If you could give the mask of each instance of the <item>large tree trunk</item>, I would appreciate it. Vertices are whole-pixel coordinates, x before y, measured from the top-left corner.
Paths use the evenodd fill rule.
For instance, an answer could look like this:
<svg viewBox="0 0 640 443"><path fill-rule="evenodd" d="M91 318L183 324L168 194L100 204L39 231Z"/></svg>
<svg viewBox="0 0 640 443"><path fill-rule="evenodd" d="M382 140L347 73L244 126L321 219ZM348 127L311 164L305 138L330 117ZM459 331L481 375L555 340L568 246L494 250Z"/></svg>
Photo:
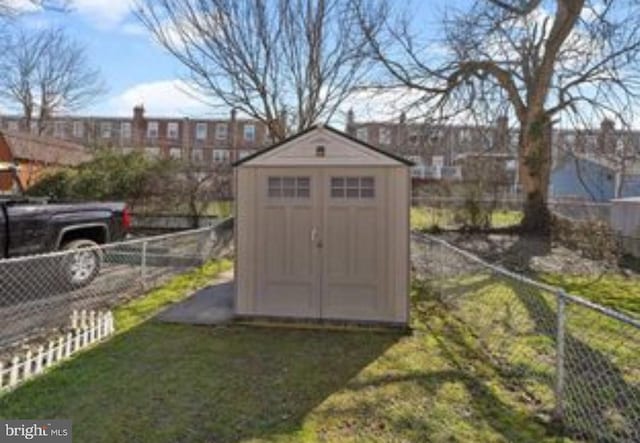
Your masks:
<svg viewBox="0 0 640 443"><path fill-rule="evenodd" d="M549 117L545 113L541 113L521 123L519 166L520 180L525 197L524 210L524 217L522 223L522 227L526 232L546 235L550 232L551 218L547 205L547 201L551 167L551 126Z"/></svg>

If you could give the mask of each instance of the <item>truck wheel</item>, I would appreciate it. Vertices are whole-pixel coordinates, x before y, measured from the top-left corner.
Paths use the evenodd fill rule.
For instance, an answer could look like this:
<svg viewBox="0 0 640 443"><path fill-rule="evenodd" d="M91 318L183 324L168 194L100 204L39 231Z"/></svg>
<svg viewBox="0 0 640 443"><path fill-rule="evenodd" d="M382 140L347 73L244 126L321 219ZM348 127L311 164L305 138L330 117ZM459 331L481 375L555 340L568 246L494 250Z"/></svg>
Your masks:
<svg viewBox="0 0 640 443"><path fill-rule="evenodd" d="M76 251L64 256L62 263L62 275L65 283L75 289L86 286L92 282L99 273L102 263L102 255L99 246L96 242L89 240L82 239L69 242L62 246L61 250L66 251Z"/></svg>

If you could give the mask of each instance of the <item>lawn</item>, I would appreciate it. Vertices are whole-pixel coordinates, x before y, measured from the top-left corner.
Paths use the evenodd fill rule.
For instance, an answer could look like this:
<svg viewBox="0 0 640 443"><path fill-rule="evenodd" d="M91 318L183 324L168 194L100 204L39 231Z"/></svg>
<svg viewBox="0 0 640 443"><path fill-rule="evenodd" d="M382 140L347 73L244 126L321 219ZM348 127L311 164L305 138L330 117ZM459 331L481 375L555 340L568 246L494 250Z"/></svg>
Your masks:
<svg viewBox="0 0 640 443"><path fill-rule="evenodd" d="M410 219L412 229L421 230L429 230L438 227L444 229L461 227L456 215L456 209L448 208L440 208L424 206L417 207L413 206L410 211ZM518 211L502 210L497 210L492 212L491 217L491 227L495 228L511 226L519 224L522 219L522 212Z"/></svg>
<svg viewBox="0 0 640 443"><path fill-rule="evenodd" d="M640 280L637 276L629 277L623 275L608 273L590 276L559 274L545 274L538 276L543 280L553 285L564 288L567 292L578 295L597 303L637 317L640 316Z"/></svg>
<svg viewBox="0 0 640 443"><path fill-rule="evenodd" d="M441 299L430 282L414 281L412 296L412 333L367 330L322 331L242 326L206 327L162 324L150 318L158 309L185 296L194 286L200 286L229 264L213 263L117 310L116 323L120 332L113 339L75 358L0 399L0 418L72 418L75 442L312 442L387 441L410 442L564 442L549 423L553 361L545 358L552 347L551 330L536 327L536 318L526 316L530 306L516 305L517 286L483 275L451 278L439 283L455 301ZM527 300L537 299L546 315L552 315L545 295L527 294ZM587 358L604 359L595 349ZM631 359L640 350L629 349ZM569 342L576 350L578 339Z"/></svg>
<svg viewBox="0 0 640 443"><path fill-rule="evenodd" d="M297 442L302 441L554 441L549 428L536 414L536 406L523 401L509 389L511 381L503 378L493 366L483 363L460 322L425 297L426 291L418 285L414 293L414 328L410 336L399 332L349 331L319 331L236 326L215 328L163 324L148 319L159 307L182 298L187 291L218 271L216 263L188 276L177 278L167 286L116 311L116 323L121 332L110 341L83 354L0 399L0 417L72 418L76 442L271 441Z"/></svg>

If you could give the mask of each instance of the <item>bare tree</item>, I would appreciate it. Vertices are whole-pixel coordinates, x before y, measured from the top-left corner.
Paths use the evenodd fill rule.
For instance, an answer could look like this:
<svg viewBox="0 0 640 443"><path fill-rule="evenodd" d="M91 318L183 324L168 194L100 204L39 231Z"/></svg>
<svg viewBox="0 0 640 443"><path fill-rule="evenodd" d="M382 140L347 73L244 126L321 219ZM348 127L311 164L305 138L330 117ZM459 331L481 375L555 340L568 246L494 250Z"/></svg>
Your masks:
<svg viewBox="0 0 640 443"><path fill-rule="evenodd" d="M216 202L231 199L231 194L232 171L229 164L221 164L213 166L204 166L200 163L188 162L184 166L179 174L178 184L180 183L176 197L183 201L186 196L189 214L194 228L199 227L199 221L209 207Z"/></svg>
<svg viewBox="0 0 640 443"><path fill-rule="evenodd" d="M196 158L188 157L180 160L172 159L163 165L162 173L157 174L151 181L142 203L146 210L165 210L169 207L179 208L181 214L188 214L193 228L198 227L200 219L215 206L222 206L221 202L228 202L232 197L232 169L229 163L222 163L206 164Z"/></svg>
<svg viewBox="0 0 640 443"><path fill-rule="evenodd" d="M447 117L477 115L494 118L496 114L505 113L517 124L519 133L519 176L526 198L523 228L544 233L548 230L550 217L546 206L551 164L551 126L559 119L573 125L586 126L606 115L627 122L638 96L640 81L638 63L640 48L640 4L635 0L598 1L590 0L478 0L465 11L455 12L444 17L442 38L434 42L416 30L406 13L394 14L387 0L353 0L354 9L377 60L390 80L375 87L409 87L424 94L417 102L429 112ZM381 26L379 17L387 17Z"/></svg>
<svg viewBox="0 0 640 443"><path fill-rule="evenodd" d="M38 134L43 133L51 117L60 112L67 112L84 107L98 97L105 90L98 70L90 66L84 47L71 39L60 29L37 31L31 35L19 30L9 43L8 48L1 60L3 73L0 83L0 98L8 104L20 107L25 120L26 127L29 128L34 117L38 118Z"/></svg>
<svg viewBox="0 0 640 443"><path fill-rule="evenodd" d="M265 123L274 139L284 139L289 126L299 131L321 120L328 121L351 91L353 85L362 78L368 58L366 52L367 44L345 0L137 0L137 15L158 42L179 60L190 71L189 80L213 101L235 108Z"/></svg>

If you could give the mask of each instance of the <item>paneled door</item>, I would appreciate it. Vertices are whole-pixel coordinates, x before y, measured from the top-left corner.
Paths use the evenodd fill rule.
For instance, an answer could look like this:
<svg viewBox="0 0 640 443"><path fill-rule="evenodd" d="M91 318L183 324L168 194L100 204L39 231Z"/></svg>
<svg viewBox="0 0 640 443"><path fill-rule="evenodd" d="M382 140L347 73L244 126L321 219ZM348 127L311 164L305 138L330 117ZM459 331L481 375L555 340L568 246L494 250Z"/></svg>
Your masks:
<svg viewBox="0 0 640 443"><path fill-rule="evenodd" d="M386 175L381 170L373 168L367 170L344 168L332 168L323 175L323 188L327 190L324 196L322 210L324 239L322 258L324 271L321 282L321 314L322 318L343 319L378 319L389 307L385 304L388 299L383 289L386 283L384 260L386 252L386 225L384 205L386 201L384 181Z"/></svg>
<svg viewBox="0 0 640 443"><path fill-rule="evenodd" d="M386 282L384 264L386 249L384 173L373 168L364 173L350 168L271 168L259 172L256 191L265 193L264 198L257 199L263 207L257 212L263 215L263 220L257 220L259 227L259 249L256 303L260 312L270 315L311 318L342 319L378 318L386 311L384 288Z"/></svg>
<svg viewBox="0 0 640 443"><path fill-rule="evenodd" d="M256 303L259 311L268 315L314 318L320 317L320 277L321 269L320 256L316 241L319 236L318 230L322 198L319 194L319 173L317 169L294 168L270 168L259 172L256 191L266 193L257 200L264 206L258 211L264 219L258 221L258 268Z"/></svg>

